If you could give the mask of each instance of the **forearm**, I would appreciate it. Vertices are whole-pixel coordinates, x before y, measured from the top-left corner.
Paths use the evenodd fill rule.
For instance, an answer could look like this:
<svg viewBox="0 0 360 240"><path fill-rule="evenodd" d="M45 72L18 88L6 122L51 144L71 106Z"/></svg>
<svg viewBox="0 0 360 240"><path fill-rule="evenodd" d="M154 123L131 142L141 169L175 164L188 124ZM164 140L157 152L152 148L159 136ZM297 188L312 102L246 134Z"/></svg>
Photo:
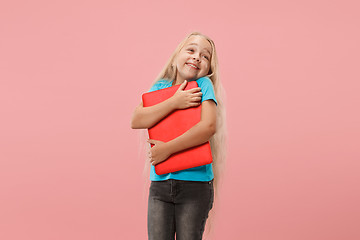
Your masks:
<svg viewBox="0 0 360 240"><path fill-rule="evenodd" d="M138 106L135 110L133 114L131 122L131 126L133 129L148 128L152 127L154 125L170 113L176 109L175 104L172 98L170 98L158 104L148 107Z"/></svg>
<svg viewBox="0 0 360 240"><path fill-rule="evenodd" d="M180 136L166 143L167 147L171 153L172 154L192 147L200 145L208 141L215 133L215 126L213 125L207 124L203 122L200 122Z"/></svg>

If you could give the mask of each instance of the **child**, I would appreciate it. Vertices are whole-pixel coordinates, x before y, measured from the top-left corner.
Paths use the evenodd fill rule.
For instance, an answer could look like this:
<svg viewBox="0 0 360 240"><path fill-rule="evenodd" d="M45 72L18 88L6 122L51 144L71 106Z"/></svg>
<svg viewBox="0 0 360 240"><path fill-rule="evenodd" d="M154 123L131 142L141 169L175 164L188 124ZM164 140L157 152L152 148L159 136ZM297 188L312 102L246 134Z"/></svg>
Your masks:
<svg viewBox="0 0 360 240"><path fill-rule="evenodd" d="M147 141L155 145L149 150L149 160L151 164L150 177L151 182L148 203L148 236L150 240L163 240L175 239L182 240L202 239L205 225L209 212L213 207L214 199L214 193L218 193L217 187L225 159L225 109L221 98L222 86L219 80L217 56L214 43L210 38L198 32L192 32L178 46L157 78L149 91L153 91L176 85L180 85L175 94L170 98L156 105L144 108L142 102L134 111L131 122L131 127L137 129L144 129L149 128L176 109L184 109L202 104L201 121L182 135L166 143L152 138ZM166 160L170 155L188 148L199 145L210 140L213 159L213 163L198 167L161 175L155 174L154 165ZM199 88L184 90L188 81L197 81Z"/></svg>

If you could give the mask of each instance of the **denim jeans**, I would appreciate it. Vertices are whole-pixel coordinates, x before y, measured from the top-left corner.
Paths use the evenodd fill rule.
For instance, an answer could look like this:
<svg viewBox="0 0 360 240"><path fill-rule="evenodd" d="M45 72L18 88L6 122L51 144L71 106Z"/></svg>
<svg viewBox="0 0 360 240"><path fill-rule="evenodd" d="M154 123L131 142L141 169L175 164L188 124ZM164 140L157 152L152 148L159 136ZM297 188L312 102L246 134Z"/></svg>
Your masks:
<svg viewBox="0 0 360 240"><path fill-rule="evenodd" d="M214 195L213 180L204 182L196 181L186 181L170 179L163 181L152 181L150 186L148 204L148 240L174 240L176 235L176 240L201 240L204 231L204 227L210 211L213 205Z"/></svg>

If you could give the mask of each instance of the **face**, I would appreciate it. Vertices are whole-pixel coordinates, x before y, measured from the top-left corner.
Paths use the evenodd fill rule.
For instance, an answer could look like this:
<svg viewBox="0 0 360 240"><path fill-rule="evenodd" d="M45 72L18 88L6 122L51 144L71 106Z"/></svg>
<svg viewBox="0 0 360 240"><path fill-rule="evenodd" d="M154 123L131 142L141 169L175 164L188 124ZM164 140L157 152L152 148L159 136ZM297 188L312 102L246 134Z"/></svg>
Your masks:
<svg viewBox="0 0 360 240"><path fill-rule="evenodd" d="M185 80L191 81L207 75L209 73L210 65L210 61L212 52L211 44L203 37L195 35L190 37L186 42L184 46L177 55L175 59L175 64L177 68L176 84L182 83Z"/></svg>

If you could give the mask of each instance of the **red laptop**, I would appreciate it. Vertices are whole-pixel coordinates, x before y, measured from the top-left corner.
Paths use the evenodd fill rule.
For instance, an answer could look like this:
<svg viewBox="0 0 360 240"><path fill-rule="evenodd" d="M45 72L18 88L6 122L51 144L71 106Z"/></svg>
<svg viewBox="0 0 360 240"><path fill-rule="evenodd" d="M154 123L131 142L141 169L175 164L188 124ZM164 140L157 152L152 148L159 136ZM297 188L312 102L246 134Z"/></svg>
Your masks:
<svg viewBox="0 0 360 240"><path fill-rule="evenodd" d="M181 135L198 123L201 119L201 104L200 106L176 110L171 113L161 120L155 125L148 129L150 139L159 140L165 142L167 142ZM206 143L172 154L169 158L155 166L155 172L159 175L204 165L212 163L212 158L210 144L211 143L207 142ZM181 85L176 85L174 86L151 92L145 93L142 95L143 105L145 107L155 105L171 97ZM196 81L189 81L185 89L186 90L194 88L198 86Z"/></svg>

